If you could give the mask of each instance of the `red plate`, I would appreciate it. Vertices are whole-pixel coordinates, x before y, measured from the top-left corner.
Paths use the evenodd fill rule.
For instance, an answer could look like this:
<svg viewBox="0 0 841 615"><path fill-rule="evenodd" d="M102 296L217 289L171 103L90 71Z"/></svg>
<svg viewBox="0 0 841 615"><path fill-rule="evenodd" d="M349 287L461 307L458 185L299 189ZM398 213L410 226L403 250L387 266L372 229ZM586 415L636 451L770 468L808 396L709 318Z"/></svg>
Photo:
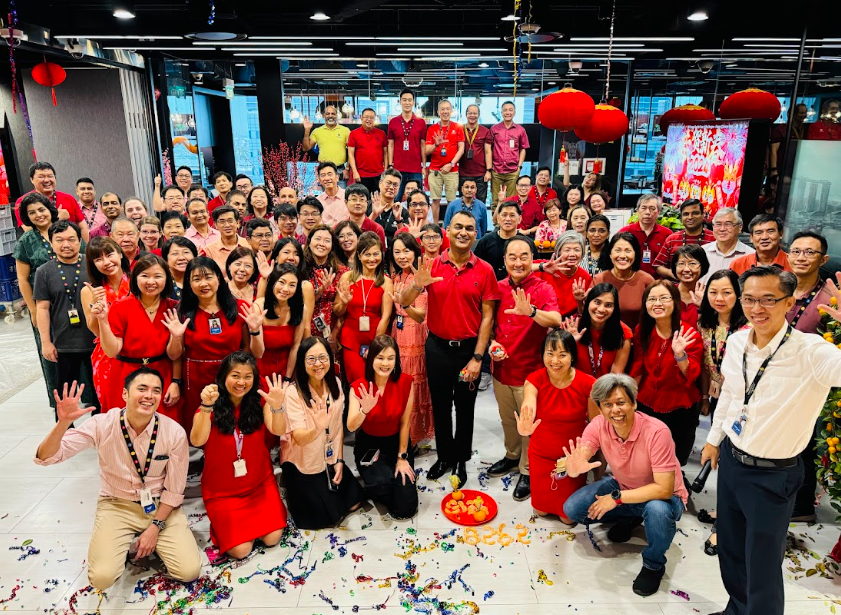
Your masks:
<svg viewBox="0 0 841 615"><path fill-rule="evenodd" d="M485 520L481 521L474 520L473 515L466 512L454 514L447 511L447 505L452 499L452 493L447 494L443 499L441 505L442 511L448 519L458 524L468 526L477 526L482 525L494 519L498 512L498 506L494 499L486 493L474 490L460 490L464 495L463 501L467 506L467 502L474 500L476 497L481 496L484 504L488 510L488 514Z"/></svg>

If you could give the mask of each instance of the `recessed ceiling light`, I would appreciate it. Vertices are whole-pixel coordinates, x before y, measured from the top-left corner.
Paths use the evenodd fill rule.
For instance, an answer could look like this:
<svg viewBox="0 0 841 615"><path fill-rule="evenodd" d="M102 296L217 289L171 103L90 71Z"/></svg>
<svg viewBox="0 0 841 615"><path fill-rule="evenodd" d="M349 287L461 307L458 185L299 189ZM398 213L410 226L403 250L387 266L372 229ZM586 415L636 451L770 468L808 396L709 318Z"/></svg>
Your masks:
<svg viewBox="0 0 841 615"><path fill-rule="evenodd" d="M535 88L537 87L533 88L532 87L532 91L536 92L539 91L539 88Z"/></svg>
<svg viewBox="0 0 841 615"><path fill-rule="evenodd" d="M554 81L550 81L546 83L549 85L555 85L558 83Z"/></svg>
<svg viewBox="0 0 841 615"><path fill-rule="evenodd" d="M198 41L212 41L216 42L220 41L224 42L231 41L236 41L244 39L245 35L232 32L218 31L207 31L203 32L187 33L184 37Z"/></svg>
<svg viewBox="0 0 841 615"><path fill-rule="evenodd" d="M134 12L130 10L122 8L115 8L113 12L113 16L117 18L126 20L130 19L134 19L136 16Z"/></svg>
<svg viewBox="0 0 841 615"><path fill-rule="evenodd" d="M704 11L700 10L692 13L686 18L690 21L703 21L708 19L708 14Z"/></svg>
<svg viewBox="0 0 841 615"><path fill-rule="evenodd" d="M358 68L367 68L367 64L365 63L357 63L356 66Z"/></svg>
<svg viewBox="0 0 841 615"><path fill-rule="evenodd" d="M311 21L312 20L319 21L323 21L330 20L329 16L322 12L317 12L310 16Z"/></svg>
<svg viewBox="0 0 841 615"><path fill-rule="evenodd" d="M235 66L240 67L245 67L248 65L245 63L235 63Z"/></svg>
<svg viewBox="0 0 841 615"><path fill-rule="evenodd" d="M502 21L517 21L521 18L517 16L512 13L501 18Z"/></svg>

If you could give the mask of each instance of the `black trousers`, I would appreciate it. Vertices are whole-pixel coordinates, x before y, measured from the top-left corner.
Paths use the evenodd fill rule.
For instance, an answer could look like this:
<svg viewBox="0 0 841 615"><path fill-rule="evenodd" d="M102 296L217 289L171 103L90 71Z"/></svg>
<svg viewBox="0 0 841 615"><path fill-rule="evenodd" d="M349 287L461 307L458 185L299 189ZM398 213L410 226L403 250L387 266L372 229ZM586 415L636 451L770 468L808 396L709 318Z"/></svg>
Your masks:
<svg viewBox="0 0 841 615"><path fill-rule="evenodd" d="M821 422L819 418L812 437L809 441L806 448L801 452L800 456L803 463L804 473L804 478L803 483L797 494L794 509L797 514L805 514L814 513L815 509L815 494L817 487L817 467L815 462L818 458L816 447L816 442L814 437L815 433L819 433Z"/></svg>
<svg viewBox="0 0 841 615"><path fill-rule="evenodd" d="M353 451L358 472L364 484L367 495L373 500L386 506L391 516L400 519L408 519L416 514L418 506L418 493L415 484L409 480L400 475L395 477L395 468L399 450L399 431L396 435L380 437L367 434L361 427L357 432ZM368 450L380 450L379 460L368 466L362 466L360 462ZM414 459L410 441L408 446L409 464L414 470Z"/></svg>
<svg viewBox="0 0 841 615"><path fill-rule="evenodd" d="M699 424L699 408L695 405L685 408L680 408L667 413L656 412L649 407L639 403L637 409L660 420L668 426L675 444L676 456L682 466L686 465L694 445L696 428Z"/></svg>
<svg viewBox="0 0 841 615"><path fill-rule="evenodd" d="M379 186L380 176L375 176L373 177L361 177L360 183L366 187L370 192L372 194L379 191Z"/></svg>
<svg viewBox="0 0 841 615"><path fill-rule="evenodd" d="M757 468L744 465L733 458L731 441L725 440L721 448L718 473L717 504L718 557L722 580L730 598L725 611L726 615L783 615L785 607L782 568L788 529L796 494L803 481L803 463L799 458L797 465L787 468Z"/></svg>
<svg viewBox="0 0 841 615"><path fill-rule="evenodd" d="M74 381L79 385L84 384L85 388L82 397L82 402L95 408L93 414L99 413L100 403L96 395L92 378L93 372L91 360L91 352L57 352L56 372L57 388L60 397L62 395L64 384L68 384L68 392Z"/></svg>
<svg viewBox="0 0 841 615"><path fill-rule="evenodd" d="M472 453L472 441L474 425L474 413L475 403L478 392L478 380L470 383L459 381L459 373L471 359L475 349L475 341L466 341L459 347L453 347L429 334L426 344L426 361L433 413L437 454L440 460L452 463L470 460ZM455 434L453 430L453 410L455 406Z"/></svg>

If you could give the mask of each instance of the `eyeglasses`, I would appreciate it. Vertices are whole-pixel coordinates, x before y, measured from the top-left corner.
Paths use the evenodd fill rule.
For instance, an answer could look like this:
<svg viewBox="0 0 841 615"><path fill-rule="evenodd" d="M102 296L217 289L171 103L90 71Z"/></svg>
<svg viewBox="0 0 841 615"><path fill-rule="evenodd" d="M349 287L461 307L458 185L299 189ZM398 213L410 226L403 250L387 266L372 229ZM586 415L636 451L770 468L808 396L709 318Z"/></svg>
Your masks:
<svg viewBox="0 0 841 615"><path fill-rule="evenodd" d="M309 219L312 218L316 218L321 216L321 214L317 212L302 212L304 211L300 212L300 217Z"/></svg>
<svg viewBox="0 0 841 615"><path fill-rule="evenodd" d="M436 234L432 234L430 235L425 235L421 236L421 240L424 241L442 241L443 238L439 236Z"/></svg>
<svg viewBox="0 0 841 615"><path fill-rule="evenodd" d="M810 259L824 254L821 251L817 251L812 249L804 249L806 250L798 249L791 249L789 252L790 256L792 256L796 258L802 255Z"/></svg>
<svg viewBox="0 0 841 615"><path fill-rule="evenodd" d="M696 261L681 261L676 264L676 268L684 268L697 269L701 268L701 264Z"/></svg>
<svg viewBox="0 0 841 615"><path fill-rule="evenodd" d="M272 233L255 233L251 235L251 237L259 240L262 239L268 239L273 237Z"/></svg>
<svg viewBox="0 0 841 615"><path fill-rule="evenodd" d="M673 302L672 297L668 296L664 296L660 297L649 297L646 301L646 305L653 305L657 304L666 305Z"/></svg>
<svg viewBox="0 0 841 615"><path fill-rule="evenodd" d="M391 188L398 188L400 184L399 182L383 181L385 182L382 182L384 186Z"/></svg>
<svg viewBox="0 0 841 615"><path fill-rule="evenodd" d="M305 358L306 365L310 366L314 366L318 364L324 364L329 363L329 356L326 354L315 356L309 356Z"/></svg>
<svg viewBox="0 0 841 615"><path fill-rule="evenodd" d="M750 308L758 304L766 308L773 308L778 303L791 296L792 295L786 295L780 298L768 297L757 298L745 296L740 297L740 302L743 307Z"/></svg>
<svg viewBox="0 0 841 615"><path fill-rule="evenodd" d="M712 224L713 228L720 229L725 229L730 230L738 226L738 223L728 221L726 222L715 222Z"/></svg>

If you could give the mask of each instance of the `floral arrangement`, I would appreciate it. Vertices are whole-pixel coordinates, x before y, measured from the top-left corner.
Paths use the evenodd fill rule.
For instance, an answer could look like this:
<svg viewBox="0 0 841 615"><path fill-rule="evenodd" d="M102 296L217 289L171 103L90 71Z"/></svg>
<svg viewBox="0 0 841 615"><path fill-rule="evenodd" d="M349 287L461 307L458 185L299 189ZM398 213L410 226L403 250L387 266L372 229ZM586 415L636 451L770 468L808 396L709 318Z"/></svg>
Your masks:
<svg viewBox="0 0 841 615"><path fill-rule="evenodd" d="M168 186L173 184L172 169L172 165L169 154L169 147L162 152L162 165L164 178L163 186Z"/></svg>
<svg viewBox="0 0 841 615"><path fill-rule="evenodd" d="M816 440L816 449L818 454L817 467L817 476L819 482L831 499L831 505L839 514L837 518L841 521L841 438L837 435L841 427L841 388L834 388L830 392L822 409L820 417L821 428ZM820 310L821 320L818 331L828 342L836 345L841 349L841 323L824 310ZM837 310L838 304L836 297L832 297L829 304Z"/></svg>
<svg viewBox="0 0 841 615"><path fill-rule="evenodd" d="M281 188L289 186L293 188L300 194L305 193L305 176L306 172L305 165L299 164L309 162L309 155L303 152L302 146L299 142L295 148L286 143L280 143L278 147L265 147L262 155L264 175L268 189L275 196Z"/></svg>
<svg viewBox="0 0 841 615"><path fill-rule="evenodd" d="M657 223L674 231L682 230L684 227L680 219L680 213L678 209L665 203L662 208L660 216L657 221ZM638 216L635 212L629 219L629 224L638 221Z"/></svg>

